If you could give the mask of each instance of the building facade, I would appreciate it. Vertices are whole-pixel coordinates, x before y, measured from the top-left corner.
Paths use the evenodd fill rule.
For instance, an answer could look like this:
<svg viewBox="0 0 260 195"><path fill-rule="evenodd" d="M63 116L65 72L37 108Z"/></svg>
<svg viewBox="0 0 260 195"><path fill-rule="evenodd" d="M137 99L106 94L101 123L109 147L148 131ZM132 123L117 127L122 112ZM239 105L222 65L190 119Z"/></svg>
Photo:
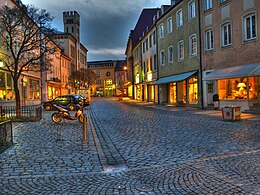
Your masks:
<svg viewBox="0 0 260 195"><path fill-rule="evenodd" d="M157 8L151 8L149 9L143 9L137 22L135 28L131 32L131 42L132 44L130 48L132 48L132 56L133 56L132 60L133 68L128 70L130 71L131 69L132 73L132 79L133 89L132 93L134 94L133 97L135 99L145 101L143 100L148 100L148 95L146 95L150 93L146 92L150 89L145 82L147 79L147 75L146 68L144 69L145 64L143 58L147 58L146 61L148 58L148 56L151 55L153 50L151 50L147 42L148 49L143 54L143 43L147 40L143 38L149 30L154 24L154 17L157 13L157 11L161 9ZM153 70L149 69L149 74L151 74ZM150 97L154 99L152 95ZM128 60L129 56L127 56ZM152 93L153 95L153 92L149 92ZM149 53L148 51L149 48Z"/></svg>
<svg viewBox="0 0 260 195"><path fill-rule="evenodd" d="M127 74L127 82L126 84L128 97L134 99L134 85L133 68L134 68L133 63L133 59L132 42L132 35L133 31L130 31L130 34L128 38L127 46L125 52L126 58Z"/></svg>
<svg viewBox="0 0 260 195"><path fill-rule="evenodd" d="M91 95L95 96L108 97L112 97L116 95L115 76L115 69L117 62L118 61L109 60L107 61L92 61L88 62L88 69L93 70L98 76L98 80L97 78L96 84L91 90Z"/></svg>
<svg viewBox="0 0 260 195"><path fill-rule="evenodd" d="M260 2L256 0L224 0L218 1L207 0L201 2L201 12L202 44L203 56L202 60L203 64L204 94L204 104L209 107L213 102L213 95L218 94L220 101L220 108L229 105L235 105L240 106L242 110L248 110L256 104L260 102L260 58L259 54L260 44L259 40L260 36L259 22L260 20Z"/></svg>
<svg viewBox="0 0 260 195"><path fill-rule="evenodd" d="M128 68L126 64L126 60L117 60L115 70L115 95L118 96L128 96L128 82L127 77L128 79L127 70Z"/></svg>
<svg viewBox="0 0 260 195"><path fill-rule="evenodd" d="M18 86L20 93L21 105L27 106L41 104L42 101L46 101L49 96L48 92L51 91L55 94L59 95L61 87L60 88L61 83L60 79L61 75L60 64L60 60L59 56L62 52L60 48L51 40L47 42L48 47L55 48L55 53L50 53L48 58L53 60L50 62L51 66L51 70L44 71L40 68L41 64L41 59L39 62L38 71L28 69L27 67L24 67L20 77L19 78ZM15 105L14 81L11 76L10 72L5 69L5 65L3 62L5 57L5 52L6 48L3 47L1 48L2 52L0 66L1 66L0 75L0 101L2 105ZM0 6L7 6L11 8L15 7L22 10L22 13L24 13L24 17L26 17L26 8L21 1L17 0L16 1L10 0L4 0L0 2ZM27 60L29 61L34 58L36 53L40 52L40 46L32 51L27 52L22 54L20 60L26 61ZM41 34L40 28L37 24L33 24L34 29L35 27L35 32L39 30ZM38 39L33 37L31 41ZM45 36L43 34L38 37ZM43 58L43 63L46 58ZM49 90L50 87L53 90Z"/></svg>
<svg viewBox="0 0 260 195"><path fill-rule="evenodd" d="M143 37L141 41L142 49L142 70L141 70L143 77L143 86L142 84L144 95L143 93L144 99L144 101L151 102L158 102L158 101L155 94L158 94L158 88L155 87L157 86L152 84L156 81L158 77L158 73L157 68L158 70L157 57L157 38L156 27L155 22L149 29Z"/></svg>
<svg viewBox="0 0 260 195"><path fill-rule="evenodd" d="M200 106L200 99L199 95L200 79L199 75L200 63L200 53L199 49L200 45L199 41L199 26L198 7L199 5L197 0L183 0L181 1L175 1L167 11L159 17L156 23L157 29L157 36L158 42L157 42L159 78L155 83L159 86L159 103L170 103L180 105Z"/></svg>

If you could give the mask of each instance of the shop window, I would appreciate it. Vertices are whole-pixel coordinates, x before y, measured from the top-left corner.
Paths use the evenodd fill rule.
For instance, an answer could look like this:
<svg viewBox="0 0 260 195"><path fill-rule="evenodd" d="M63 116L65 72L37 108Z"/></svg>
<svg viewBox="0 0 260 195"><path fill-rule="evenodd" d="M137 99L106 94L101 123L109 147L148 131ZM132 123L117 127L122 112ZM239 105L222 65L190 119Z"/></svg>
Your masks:
<svg viewBox="0 0 260 195"><path fill-rule="evenodd" d="M260 78L258 77L249 77L248 80L248 87L249 95L249 99L256 99L259 97L259 93L258 95L257 92L260 93Z"/></svg>
<svg viewBox="0 0 260 195"><path fill-rule="evenodd" d="M30 79L29 82L29 88L30 94L29 98L32 100L36 99L40 99L40 83L39 81Z"/></svg>
<svg viewBox="0 0 260 195"><path fill-rule="evenodd" d="M177 95L176 97L177 92L176 83L170 83L170 90L169 88L170 93L170 97L169 100L170 98L170 103L176 103L177 99Z"/></svg>
<svg viewBox="0 0 260 195"><path fill-rule="evenodd" d="M9 73L1 72L0 73L0 99L1 101L14 100L15 98L15 94L13 88L13 83L11 75Z"/></svg>
<svg viewBox="0 0 260 195"><path fill-rule="evenodd" d="M112 85L112 81L113 80L110 79L106 80L106 85Z"/></svg>
<svg viewBox="0 0 260 195"><path fill-rule="evenodd" d="M197 104L198 102L198 81L196 77L192 77L194 78L190 78L189 81L189 103L192 104Z"/></svg>
<svg viewBox="0 0 260 195"><path fill-rule="evenodd" d="M220 80L218 81L219 87L219 95L220 99L245 99L249 98L250 99L256 99L258 95L257 93L259 86L257 86L257 77L252 77L248 78L248 83L246 78L238 78L234 79Z"/></svg>
<svg viewBox="0 0 260 195"><path fill-rule="evenodd" d="M0 88L5 88L5 73L4 72L0 72Z"/></svg>

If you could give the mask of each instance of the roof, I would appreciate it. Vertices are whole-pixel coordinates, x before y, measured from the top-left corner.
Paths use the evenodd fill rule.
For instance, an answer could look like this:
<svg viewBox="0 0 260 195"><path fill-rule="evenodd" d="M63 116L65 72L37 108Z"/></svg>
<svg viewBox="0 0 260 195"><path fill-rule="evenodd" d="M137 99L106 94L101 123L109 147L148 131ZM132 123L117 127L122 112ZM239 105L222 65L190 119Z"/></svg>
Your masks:
<svg viewBox="0 0 260 195"><path fill-rule="evenodd" d="M126 66L126 60L118 60L116 64L115 70L118 71L119 71L123 70L123 66Z"/></svg>
<svg viewBox="0 0 260 195"><path fill-rule="evenodd" d="M143 9L141 13L134 29L132 34L132 38L133 42L132 41L133 47L135 47L137 43L138 43L144 32L146 31L147 27L150 28L153 24L153 17L158 13L156 12L160 10L160 8L145 8L147 9Z"/></svg>

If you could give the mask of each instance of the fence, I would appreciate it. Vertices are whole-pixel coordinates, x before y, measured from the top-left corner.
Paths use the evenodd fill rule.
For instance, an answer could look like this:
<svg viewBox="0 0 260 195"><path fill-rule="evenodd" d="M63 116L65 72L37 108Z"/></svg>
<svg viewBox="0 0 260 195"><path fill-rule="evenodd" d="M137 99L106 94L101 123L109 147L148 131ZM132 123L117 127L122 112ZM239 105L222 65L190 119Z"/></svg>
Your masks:
<svg viewBox="0 0 260 195"><path fill-rule="evenodd" d="M10 120L9 121L1 122L0 123L0 153L5 149L10 146L13 145L13 139L12 128L12 124Z"/></svg>
<svg viewBox="0 0 260 195"><path fill-rule="evenodd" d="M1 121L5 120L9 120L18 122L22 122L26 121L30 122L37 121L41 120L42 116L42 107L40 106L21 106L21 111L19 116L16 115L16 106L0 106L0 119Z"/></svg>

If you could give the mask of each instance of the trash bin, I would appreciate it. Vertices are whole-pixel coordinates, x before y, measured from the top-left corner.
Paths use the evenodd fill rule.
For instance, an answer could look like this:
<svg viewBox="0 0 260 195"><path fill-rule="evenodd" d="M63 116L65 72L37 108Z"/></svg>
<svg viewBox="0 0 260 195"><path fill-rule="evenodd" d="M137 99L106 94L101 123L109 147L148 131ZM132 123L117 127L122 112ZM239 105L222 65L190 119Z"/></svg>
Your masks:
<svg viewBox="0 0 260 195"><path fill-rule="evenodd" d="M222 116L224 121L229 121L234 122L232 121L237 121L241 120L241 108L237 106L225 106L227 107L223 107L222 110Z"/></svg>
<svg viewBox="0 0 260 195"><path fill-rule="evenodd" d="M213 99L214 109L218 109L219 107L219 95L218 94L214 94L213 97Z"/></svg>

